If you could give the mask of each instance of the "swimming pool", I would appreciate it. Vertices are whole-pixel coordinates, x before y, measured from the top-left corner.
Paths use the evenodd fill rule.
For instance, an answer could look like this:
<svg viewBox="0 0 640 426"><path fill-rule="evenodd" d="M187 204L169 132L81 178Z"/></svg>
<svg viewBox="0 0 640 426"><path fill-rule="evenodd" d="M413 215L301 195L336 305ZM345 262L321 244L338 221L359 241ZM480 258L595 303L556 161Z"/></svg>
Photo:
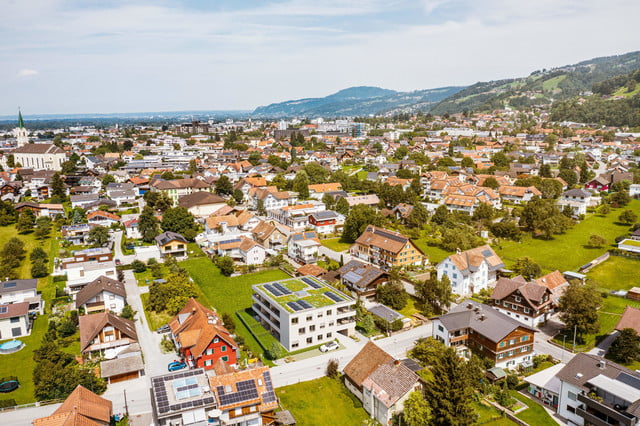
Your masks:
<svg viewBox="0 0 640 426"><path fill-rule="evenodd" d="M7 354L19 351L21 349L24 347L24 343L22 341L13 339L15 340L8 341L1 344L0 345L0 354Z"/></svg>

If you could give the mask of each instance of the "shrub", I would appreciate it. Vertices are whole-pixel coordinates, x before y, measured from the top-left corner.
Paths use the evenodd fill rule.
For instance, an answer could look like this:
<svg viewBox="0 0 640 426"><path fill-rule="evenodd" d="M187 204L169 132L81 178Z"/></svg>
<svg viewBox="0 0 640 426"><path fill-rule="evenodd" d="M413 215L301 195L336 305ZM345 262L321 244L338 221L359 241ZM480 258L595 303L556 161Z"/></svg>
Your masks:
<svg viewBox="0 0 640 426"><path fill-rule="evenodd" d="M31 267L31 274L33 278L40 278L44 277L48 275L48 271L46 265L45 267L45 263L39 260L35 262L34 262Z"/></svg>
<svg viewBox="0 0 640 426"><path fill-rule="evenodd" d="M333 358L328 361L326 369L326 376L333 379L337 379L339 376L339 362L337 359Z"/></svg>
<svg viewBox="0 0 640 426"><path fill-rule="evenodd" d="M134 260L131 265L133 271L137 273L141 273L146 271L147 267L142 261L138 260Z"/></svg>
<svg viewBox="0 0 640 426"><path fill-rule="evenodd" d="M506 378L507 387L510 389L514 389L518 386L519 382L519 379L517 375L513 374L509 375Z"/></svg>

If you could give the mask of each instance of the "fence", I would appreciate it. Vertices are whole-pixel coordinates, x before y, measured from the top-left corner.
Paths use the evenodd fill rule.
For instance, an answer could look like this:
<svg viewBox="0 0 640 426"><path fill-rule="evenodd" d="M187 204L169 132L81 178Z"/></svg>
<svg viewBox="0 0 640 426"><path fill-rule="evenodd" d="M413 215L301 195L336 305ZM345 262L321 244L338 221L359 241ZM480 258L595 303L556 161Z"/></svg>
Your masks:
<svg viewBox="0 0 640 426"><path fill-rule="evenodd" d="M0 408L0 412L11 411L26 408L43 406L61 403L65 400L62 399L53 399L55 400L38 401L31 403L16 405L10 407L6 407Z"/></svg>

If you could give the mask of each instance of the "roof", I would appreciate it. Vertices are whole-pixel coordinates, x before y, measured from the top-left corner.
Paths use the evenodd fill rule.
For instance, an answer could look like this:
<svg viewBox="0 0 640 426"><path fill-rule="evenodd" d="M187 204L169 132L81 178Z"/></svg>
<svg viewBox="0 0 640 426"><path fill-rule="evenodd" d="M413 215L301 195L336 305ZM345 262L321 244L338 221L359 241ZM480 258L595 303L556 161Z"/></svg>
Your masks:
<svg viewBox="0 0 640 426"><path fill-rule="evenodd" d="M20 292L28 290L36 290L38 281L37 279L15 279L17 280L12 280L0 282L0 294L4 294L16 292Z"/></svg>
<svg viewBox="0 0 640 426"><path fill-rule="evenodd" d="M204 352L216 336L223 340L228 344L234 348L239 347L229 332L224 326L219 316L214 312L206 308L192 297L182 309L169 323L172 333L183 349L190 348L195 359L199 358Z"/></svg>
<svg viewBox="0 0 640 426"><path fill-rule="evenodd" d="M151 185L159 190L181 189L184 188L195 188L208 189L211 187L201 180L196 178L184 178L182 179L168 180L156 179L151 182Z"/></svg>
<svg viewBox="0 0 640 426"><path fill-rule="evenodd" d="M214 392L219 403L219 408L223 410L231 410L240 407L244 407L259 404L258 411L263 412L270 411L278 407L278 402L274 392L270 372L268 367L260 367L236 371L228 374L213 376L209 378L210 388ZM239 394L240 398L234 398L231 394ZM252 392L255 387L256 393Z"/></svg>
<svg viewBox="0 0 640 426"><path fill-rule="evenodd" d="M101 373L101 377L106 378L142 370L144 367L144 363L141 354L140 353L105 361L100 363Z"/></svg>
<svg viewBox="0 0 640 426"><path fill-rule="evenodd" d="M134 322L130 320L120 317L106 310L105 312L87 315L83 315L79 317L80 340L81 348L83 352L88 348L95 337L102 331L105 326L111 326L119 330L125 336L136 341L138 340Z"/></svg>
<svg viewBox="0 0 640 426"><path fill-rule="evenodd" d="M328 271L325 269L317 265L313 264L305 264L296 270L296 274L297 273L301 275L309 275L313 276L318 277L327 273Z"/></svg>
<svg viewBox="0 0 640 426"><path fill-rule="evenodd" d="M530 327L511 317L501 313L489 306L467 299L462 302L448 313L444 315L437 317L449 331L457 330L465 328L470 328L495 343L499 342L515 330L521 328L534 332L538 331L534 328Z"/></svg>
<svg viewBox="0 0 640 426"><path fill-rule="evenodd" d="M395 254L398 254L405 246L410 241L409 238L397 232L378 227L371 225L369 225L356 241L355 243L369 247L379 247Z"/></svg>
<svg viewBox="0 0 640 426"><path fill-rule="evenodd" d="M635 330L640 335L640 309L629 306L626 306L625 310L617 324L616 323L615 329L620 331L626 328L631 328Z"/></svg>
<svg viewBox="0 0 640 426"><path fill-rule="evenodd" d="M183 196L178 199L178 206L184 207L188 209L196 206L205 205L218 204L222 204L226 202L223 198L217 195L210 192L204 191L199 191L188 195Z"/></svg>
<svg viewBox="0 0 640 426"><path fill-rule="evenodd" d="M332 183L314 184L308 185L309 192L324 193L343 190L342 189L342 187L341 183L337 182L338 183Z"/></svg>
<svg viewBox="0 0 640 426"><path fill-rule="evenodd" d="M11 318L27 315L29 310L29 302L22 302L18 303L15 303L0 305L0 319Z"/></svg>
<svg viewBox="0 0 640 426"><path fill-rule="evenodd" d="M163 246L173 241L179 241L187 244L187 240L181 235L177 233L171 231L167 231L155 237L155 241L160 245Z"/></svg>
<svg viewBox="0 0 640 426"><path fill-rule="evenodd" d="M98 216L110 219L115 221L119 221L120 220L120 216L107 212L98 210L90 213L87 216L87 220L89 220L93 218Z"/></svg>
<svg viewBox="0 0 640 426"><path fill-rule="evenodd" d="M473 272L477 271L482 263L486 261L490 271L499 269L505 266L501 259L493 250L489 245L484 245L479 247L455 254L448 257L461 272L469 271Z"/></svg>
<svg viewBox="0 0 640 426"><path fill-rule="evenodd" d="M550 296L545 302L542 297L546 294L552 292L548 288L535 282L527 282L520 276L518 276L519 279L511 279L502 277L498 280L494 289L491 295L491 298L497 300L501 300L507 297L517 291L523 296L534 309L538 309L544 304L551 302L552 298Z"/></svg>
<svg viewBox="0 0 640 426"><path fill-rule="evenodd" d="M126 298L126 292L124 283L104 276L100 276L88 284L77 293L76 298L76 307L79 307L95 296L105 291Z"/></svg>
<svg viewBox="0 0 640 426"><path fill-rule="evenodd" d="M47 144L35 143L33 144L29 143L17 148L12 151L12 153L17 154L41 154L39 155L48 154L64 154L64 151L58 147L52 144Z"/></svg>
<svg viewBox="0 0 640 426"><path fill-rule="evenodd" d="M381 365L368 377L363 382L363 387L372 390L376 396L386 407L390 407L394 404L401 398L412 390L420 380L419 376L399 361L391 361Z"/></svg>
<svg viewBox="0 0 640 426"><path fill-rule="evenodd" d="M369 341L351 361L344 367L344 374L355 384L359 387L361 387L366 379L381 365L393 361L393 357L380 348L374 342Z"/></svg>
<svg viewBox="0 0 640 426"><path fill-rule="evenodd" d="M81 385L78 385L73 392L69 395L58 409L54 411L51 416L40 418L33 421L34 426L91 426L95 425L108 424L112 415L113 406L112 402L95 394Z"/></svg>
<svg viewBox="0 0 640 426"><path fill-rule="evenodd" d="M559 363L552 366L527 377L524 379L526 382L536 386L553 392L559 394L560 392L561 382L556 376L566 365L562 363Z"/></svg>
<svg viewBox="0 0 640 426"><path fill-rule="evenodd" d="M392 322L396 320L404 318L403 315L384 305L379 304L367 309L374 315L384 319L389 322Z"/></svg>

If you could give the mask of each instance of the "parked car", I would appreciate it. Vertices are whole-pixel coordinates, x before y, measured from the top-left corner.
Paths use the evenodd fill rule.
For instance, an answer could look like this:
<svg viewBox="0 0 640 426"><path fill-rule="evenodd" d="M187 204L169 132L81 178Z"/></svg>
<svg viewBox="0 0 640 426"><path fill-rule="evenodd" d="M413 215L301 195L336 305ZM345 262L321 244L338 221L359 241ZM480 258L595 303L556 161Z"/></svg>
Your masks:
<svg viewBox="0 0 640 426"><path fill-rule="evenodd" d="M156 332L162 334L162 333L166 333L170 331L170 328L168 324L165 324L157 329Z"/></svg>
<svg viewBox="0 0 640 426"><path fill-rule="evenodd" d="M168 364L168 371L171 371L169 372L180 370L186 368L187 364L181 361L174 361Z"/></svg>
<svg viewBox="0 0 640 426"><path fill-rule="evenodd" d="M327 352L338 349L340 346L337 342L333 341L323 345L319 348L321 352Z"/></svg>

